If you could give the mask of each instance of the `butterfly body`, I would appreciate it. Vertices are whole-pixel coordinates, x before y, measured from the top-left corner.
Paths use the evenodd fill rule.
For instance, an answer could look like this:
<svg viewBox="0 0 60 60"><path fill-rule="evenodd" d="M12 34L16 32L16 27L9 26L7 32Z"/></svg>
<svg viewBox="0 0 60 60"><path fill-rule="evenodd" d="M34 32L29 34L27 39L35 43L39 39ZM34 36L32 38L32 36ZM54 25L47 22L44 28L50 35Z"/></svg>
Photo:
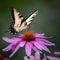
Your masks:
<svg viewBox="0 0 60 60"><path fill-rule="evenodd" d="M30 17L26 19L18 12L16 12L18 11L14 8L11 9L13 21L9 26L9 29L11 33L15 34L25 29L26 29L33 19L34 16L36 15L37 11L30 16Z"/></svg>

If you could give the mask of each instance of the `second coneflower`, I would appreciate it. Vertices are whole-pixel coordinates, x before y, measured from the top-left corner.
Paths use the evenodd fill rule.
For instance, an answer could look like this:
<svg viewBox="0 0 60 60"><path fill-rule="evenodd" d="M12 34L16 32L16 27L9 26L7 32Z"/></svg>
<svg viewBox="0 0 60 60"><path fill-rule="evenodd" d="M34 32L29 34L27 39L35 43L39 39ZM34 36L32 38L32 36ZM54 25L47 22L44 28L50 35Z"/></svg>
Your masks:
<svg viewBox="0 0 60 60"><path fill-rule="evenodd" d="M1 54L0 55L0 60L9 60L9 59L5 57Z"/></svg>
<svg viewBox="0 0 60 60"><path fill-rule="evenodd" d="M28 31L18 37L17 38L15 37L11 38L5 37L3 37L3 40L9 43L10 43L7 47L3 49L3 53L4 52L11 50L13 51L11 55L8 57L11 57L17 52L20 47L24 47L25 46L26 55L29 56L31 55L32 48L34 51L38 51L41 50L39 51L44 50L50 53L50 50L46 47L49 46L54 46L56 44L49 42L50 41L46 40L46 36L45 38L44 34L35 34L31 31Z"/></svg>

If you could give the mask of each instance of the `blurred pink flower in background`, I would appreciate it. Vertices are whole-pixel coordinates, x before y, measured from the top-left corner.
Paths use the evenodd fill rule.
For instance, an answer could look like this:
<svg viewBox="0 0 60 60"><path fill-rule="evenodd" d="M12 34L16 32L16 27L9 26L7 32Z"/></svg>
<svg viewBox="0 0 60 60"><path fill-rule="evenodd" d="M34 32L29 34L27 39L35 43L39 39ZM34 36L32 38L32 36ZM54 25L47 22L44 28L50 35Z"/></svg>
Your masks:
<svg viewBox="0 0 60 60"><path fill-rule="evenodd" d="M28 56L32 56L31 55L32 48L34 51L40 51L44 50L50 53L51 53L49 49L48 50L47 46L55 46L55 44L45 39L48 38L43 35L45 34L35 34L31 31L26 31L25 33L20 35L20 36L16 38L16 37L11 38L5 37L3 37L3 40L9 43L9 45L3 49L2 48L3 52L8 52L6 51L12 50L12 54L8 57L12 57L18 50L20 48L25 46L26 55Z"/></svg>
<svg viewBox="0 0 60 60"><path fill-rule="evenodd" d="M59 55L60 55L60 52L55 51L54 54Z"/></svg>
<svg viewBox="0 0 60 60"><path fill-rule="evenodd" d="M49 56L45 54L44 53L44 57L43 60L48 60L46 59L51 60L60 60L60 57L53 56ZM54 55L55 55L55 54L54 53Z"/></svg>
<svg viewBox="0 0 60 60"><path fill-rule="evenodd" d="M39 52L37 52L39 51L35 52L35 56L29 56L31 57L24 56L24 60L56 60L60 60L60 58L52 56L48 56L45 54L44 53L44 57L41 59L41 56Z"/></svg>
<svg viewBox="0 0 60 60"><path fill-rule="evenodd" d="M5 57L1 54L0 55L0 60L9 60L9 59Z"/></svg>
<svg viewBox="0 0 60 60"><path fill-rule="evenodd" d="M60 58L52 56L48 56L46 57L50 60L60 60Z"/></svg>

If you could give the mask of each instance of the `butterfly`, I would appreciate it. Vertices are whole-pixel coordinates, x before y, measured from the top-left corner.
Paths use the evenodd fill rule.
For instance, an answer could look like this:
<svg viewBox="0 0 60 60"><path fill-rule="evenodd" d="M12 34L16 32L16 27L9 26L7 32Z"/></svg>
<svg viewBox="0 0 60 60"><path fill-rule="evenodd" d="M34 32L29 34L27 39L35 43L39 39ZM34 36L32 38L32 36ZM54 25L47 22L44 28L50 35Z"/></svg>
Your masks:
<svg viewBox="0 0 60 60"><path fill-rule="evenodd" d="M9 26L9 31L13 34L15 34L27 28L31 23L33 19L36 15L38 11L39 10L36 11L26 19L19 13L21 12L18 12L15 8L11 8L11 12L13 20Z"/></svg>

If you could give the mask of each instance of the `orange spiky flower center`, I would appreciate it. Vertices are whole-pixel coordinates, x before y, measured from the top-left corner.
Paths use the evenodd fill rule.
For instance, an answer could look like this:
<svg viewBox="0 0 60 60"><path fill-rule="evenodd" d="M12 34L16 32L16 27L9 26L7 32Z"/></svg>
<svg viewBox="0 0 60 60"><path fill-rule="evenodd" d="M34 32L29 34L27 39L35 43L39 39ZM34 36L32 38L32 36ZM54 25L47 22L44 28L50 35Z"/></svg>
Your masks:
<svg viewBox="0 0 60 60"><path fill-rule="evenodd" d="M23 39L26 41L33 41L35 38L35 36L33 32L32 31L28 31L23 34Z"/></svg>
<svg viewBox="0 0 60 60"><path fill-rule="evenodd" d="M3 60L3 56L4 55L0 54L0 60Z"/></svg>

